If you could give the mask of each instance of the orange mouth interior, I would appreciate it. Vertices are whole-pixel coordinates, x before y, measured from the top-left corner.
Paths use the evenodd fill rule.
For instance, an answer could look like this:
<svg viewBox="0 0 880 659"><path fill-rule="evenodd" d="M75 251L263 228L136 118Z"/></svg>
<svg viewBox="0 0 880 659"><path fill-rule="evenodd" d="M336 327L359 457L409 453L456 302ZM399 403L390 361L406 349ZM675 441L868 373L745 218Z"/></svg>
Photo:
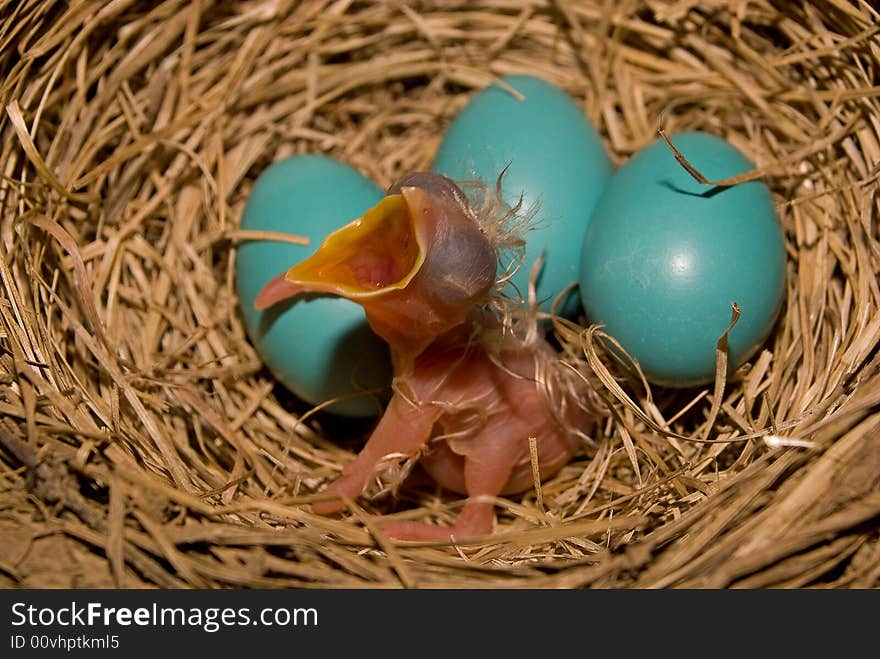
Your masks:
<svg viewBox="0 0 880 659"><path fill-rule="evenodd" d="M424 251L416 231L409 207L403 195L386 196L363 216L329 235L314 255L294 266L286 273L285 280L311 290L329 292L356 299L367 297L386 291L405 288L424 261Z"/></svg>

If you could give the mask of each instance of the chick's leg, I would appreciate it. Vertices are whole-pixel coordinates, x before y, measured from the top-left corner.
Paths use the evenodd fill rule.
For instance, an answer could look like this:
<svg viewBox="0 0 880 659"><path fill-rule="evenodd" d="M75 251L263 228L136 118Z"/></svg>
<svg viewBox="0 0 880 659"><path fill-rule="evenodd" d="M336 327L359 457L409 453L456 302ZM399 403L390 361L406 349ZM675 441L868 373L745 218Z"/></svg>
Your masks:
<svg viewBox="0 0 880 659"><path fill-rule="evenodd" d="M415 455L430 438L433 426L440 413L436 407L431 405L416 406L398 394L394 394L380 421L366 444L356 458L343 469L342 475L326 488L326 493L339 495L351 499L357 498L363 490L378 464L384 457L393 454ZM335 498L325 501L317 502L311 506L313 511L319 514L326 514L339 511L346 505L342 498Z"/></svg>
<svg viewBox="0 0 880 659"><path fill-rule="evenodd" d="M463 507L452 527L436 526L421 522L394 522L381 527L388 536L403 540L434 541L441 542L453 539L461 540L491 533L494 515L494 504L491 498L497 497L504 489L516 464L522 453L522 447L497 424L490 424L474 440L474 450L464 458L464 479L469 498ZM480 500L485 496L491 500Z"/></svg>

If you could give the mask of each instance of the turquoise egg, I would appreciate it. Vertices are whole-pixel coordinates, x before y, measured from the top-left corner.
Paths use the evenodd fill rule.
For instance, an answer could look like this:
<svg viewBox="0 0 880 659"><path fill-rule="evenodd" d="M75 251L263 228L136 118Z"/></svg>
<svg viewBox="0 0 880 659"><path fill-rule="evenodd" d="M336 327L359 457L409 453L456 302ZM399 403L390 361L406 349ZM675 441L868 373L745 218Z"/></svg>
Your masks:
<svg viewBox="0 0 880 659"><path fill-rule="evenodd" d="M740 319L727 338L730 370L744 363L768 337L785 293L785 242L769 188L758 181L722 188L700 184L679 164L666 144L659 140L638 152L614 174L597 206L584 239L580 291L589 322L602 324L638 362L650 381L676 388L708 383L714 379L716 343L730 322L732 301L742 307ZM719 180L753 169L747 158L723 139L705 133L692 132L673 135L672 142L707 179Z"/></svg>
<svg viewBox="0 0 880 659"><path fill-rule="evenodd" d="M502 171L507 166L502 182L502 197L512 207L522 198L522 210L538 207L530 228L523 236L526 240L525 258L513 281L522 296L526 298L531 267L543 252L545 261L537 282L537 296L543 310L549 311L553 298L578 279L582 238L594 207L612 171L611 163L598 134L572 99L556 86L532 76L511 75L502 80L525 96L521 101L496 83L475 95L450 125L442 140L432 166L433 170L458 180L480 179L493 188ZM577 293L565 301L561 311L567 315L577 309Z"/></svg>
<svg viewBox="0 0 880 659"><path fill-rule="evenodd" d="M247 241L238 248L235 264L235 285L248 335L266 365L279 381L300 398L313 405L366 388L389 386L392 376L388 346L372 332L359 305L341 298L315 297L284 301L264 311L254 311L252 304L257 294L268 281L315 252L327 234L360 216L383 197L383 193L374 183L343 163L322 156L302 155L278 161L265 170L255 183L243 213L241 229L277 231L306 236L311 241L308 247L273 241ZM353 417L368 417L382 411L373 396L361 396L333 404L328 410L338 414Z"/></svg>

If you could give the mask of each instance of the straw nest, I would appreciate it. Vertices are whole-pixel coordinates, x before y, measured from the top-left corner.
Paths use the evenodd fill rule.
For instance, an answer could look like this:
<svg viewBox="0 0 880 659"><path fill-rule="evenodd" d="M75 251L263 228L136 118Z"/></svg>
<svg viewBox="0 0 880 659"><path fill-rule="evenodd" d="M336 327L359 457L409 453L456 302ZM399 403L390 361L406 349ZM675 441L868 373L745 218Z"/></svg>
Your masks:
<svg viewBox="0 0 880 659"><path fill-rule="evenodd" d="M534 2L519 0L403 2L289 1L52 2L28 0L0 3L2 174L0 344L0 583L5 586L132 587L876 587L880 581L880 414L878 180L880 173L880 22L870 3L845 0L783 1ZM392 542L377 533L369 515L390 514L449 523L461 502L423 480L406 484L397 497L363 500L343 518L315 516L306 504L355 453L370 427L312 415L275 384L244 335L231 279L242 207L257 175L271 163L292 153L328 153L386 185L403 172L427 168L444 129L476 89L508 73L531 73L559 85L575 98L600 132L617 166L658 135L657 128L703 130L722 136L749 155L774 193L787 238L788 294L781 318L763 350L720 388L671 391L606 376L602 394L615 410L590 448L539 489L500 502L495 535L454 549ZM595 354L591 333L576 335L584 359Z"/></svg>

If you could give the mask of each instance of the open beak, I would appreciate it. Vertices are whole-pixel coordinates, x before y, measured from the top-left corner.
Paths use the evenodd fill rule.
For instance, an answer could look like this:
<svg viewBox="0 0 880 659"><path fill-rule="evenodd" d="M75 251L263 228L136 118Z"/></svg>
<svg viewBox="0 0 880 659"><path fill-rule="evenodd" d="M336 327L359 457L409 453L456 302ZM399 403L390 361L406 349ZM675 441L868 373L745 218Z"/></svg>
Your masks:
<svg viewBox="0 0 880 659"><path fill-rule="evenodd" d="M338 295L363 304L369 300L407 287L425 261L428 237L424 223L416 222L413 218L430 203L425 192L417 187L406 188L399 194L389 195L359 218L327 236L315 254L294 266L285 274L272 280L260 292L254 302L254 307L260 311L284 299L303 293L313 293Z"/></svg>
<svg viewBox="0 0 880 659"><path fill-rule="evenodd" d="M464 202L464 197L451 181L433 174L418 174L406 182L417 183L397 187L364 215L327 236L315 253L266 285L253 302L256 309L264 309L284 299L302 294L326 294L344 297L361 305L373 330L390 344L397 368L407 369L416 357L441 334L460 324L494 284L496 261L494 248L475 222Z"/></svg>

